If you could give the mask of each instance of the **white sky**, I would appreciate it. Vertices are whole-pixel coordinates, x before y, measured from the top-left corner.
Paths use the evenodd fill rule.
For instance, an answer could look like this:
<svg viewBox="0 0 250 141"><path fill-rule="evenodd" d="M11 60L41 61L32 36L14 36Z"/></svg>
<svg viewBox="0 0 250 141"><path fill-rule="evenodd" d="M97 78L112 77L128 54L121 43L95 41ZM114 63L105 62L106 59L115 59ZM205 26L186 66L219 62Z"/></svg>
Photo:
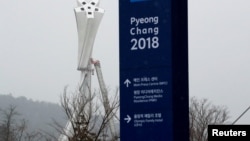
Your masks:
<svg viewBox="0 0 250 141"><path fill-rule="evenodd" d="M32 0L12 1L0 1L0 94L7 94L11 93L14 96L25 96L34 100L54 102L58 102L64 86L69 85L69 90L74 91L80 79L80 73L76 70L77 64L77 52L78 46L76 24L75 18L73 10L76 6L76 0L44 0L36 1ZM199 98L207 98L214 104L221 105L225 105L229 108L232 122L250 105L250 58L249 54L250 50L250 0L189 0L189 62L190 96L196 96ZM106 10L97 35L93 53L93 57L100 60L106 85L113 89L118 86L119 81L118 38L118 0L100 0L100 7ZM250 124L250 111L236 123ZM94 84L95 89L99 87ZM95 83L96 75L93 78Z"/></svg>

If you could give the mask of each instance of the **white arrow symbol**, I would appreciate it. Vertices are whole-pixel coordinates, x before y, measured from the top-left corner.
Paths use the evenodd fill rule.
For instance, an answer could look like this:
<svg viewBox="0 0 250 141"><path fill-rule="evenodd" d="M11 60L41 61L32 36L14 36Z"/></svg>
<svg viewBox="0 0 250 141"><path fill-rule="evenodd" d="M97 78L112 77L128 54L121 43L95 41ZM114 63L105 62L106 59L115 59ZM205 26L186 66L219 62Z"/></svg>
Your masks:
<svg viewBox="0 0 250 141"><path fill-rule="evenodd" d="M124 118L125 122L126 120L128 124L131 120L131 118L128 114L126 118Z"/></svg>
<svg viewBox="0 0 250 141"><path fill-rule="evenodd" d="M128 79L126 79L124 83L126 86L127 87L129 87L129 84L131 84L131 81Z"/></svg>

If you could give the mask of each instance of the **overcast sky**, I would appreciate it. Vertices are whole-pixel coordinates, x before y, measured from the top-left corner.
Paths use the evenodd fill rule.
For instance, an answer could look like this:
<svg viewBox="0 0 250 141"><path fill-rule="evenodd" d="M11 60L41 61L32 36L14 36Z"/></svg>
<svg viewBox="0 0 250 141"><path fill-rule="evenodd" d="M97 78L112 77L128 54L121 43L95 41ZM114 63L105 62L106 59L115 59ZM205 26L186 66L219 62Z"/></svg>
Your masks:
<svg viewBox="0 0 250 141"><path fill-rule="evenodd" d="M80 73L76 70L77 66L77 55L78 47L76 23L73 9L76 7L76 0L44 0L36 1L32 0L12 1L0 1L0 94L11 94L16 97L21 96L40 101L59 102L59 97L63 90L64 86L69 85L69 90L74 91L80 79ZM190 96L196 96L199 98L208 98L213 104L220 105L226 105L229 109L232 122L250 105L250 18L250 0L189 0L189 76ZM119 81L118 38L118 0L100 0L100 7L106 10L99 28L94 47L93 57L100 60L106 85L112 89L118 86ZM250 124L250 110L238 123ZM95 83L96 75L93 75L94 88L99 88Z"/></svg>

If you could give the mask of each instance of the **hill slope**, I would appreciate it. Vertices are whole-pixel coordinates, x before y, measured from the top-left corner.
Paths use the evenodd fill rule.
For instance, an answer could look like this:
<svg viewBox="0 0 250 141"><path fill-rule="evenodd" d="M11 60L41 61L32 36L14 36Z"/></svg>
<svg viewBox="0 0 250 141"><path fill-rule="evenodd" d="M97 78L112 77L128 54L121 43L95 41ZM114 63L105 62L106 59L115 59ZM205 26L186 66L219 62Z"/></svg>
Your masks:
<svg viewBox="0 0 250 141"><path fill-rule="evenodd" d="M62 125L66 125L66 117L60 105L52 103L45 102L41 102L30 100L29 100L25 97L21 97L15 98L10 94L8 95L0 95L0 109L4 110L8 109L11 105L16 107L16 111L21 115L18 115L18 118L26 120L28 124L28 129L31 131L45 131L51 134L57 135L57 132L48 124L52 124L54 119ZM0 120L3 118L0 114Z"/></svg>

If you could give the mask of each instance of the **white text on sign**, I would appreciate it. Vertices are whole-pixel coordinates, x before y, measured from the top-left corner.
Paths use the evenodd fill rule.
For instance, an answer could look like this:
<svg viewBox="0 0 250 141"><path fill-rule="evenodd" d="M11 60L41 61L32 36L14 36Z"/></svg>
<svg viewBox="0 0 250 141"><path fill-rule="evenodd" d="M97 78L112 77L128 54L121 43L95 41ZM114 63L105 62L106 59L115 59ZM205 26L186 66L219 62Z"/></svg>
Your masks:
<svg viewBox="0 0 250 141"><path fill-rule="evenodd" d="M129 48L133 51L138 50L153 49L157 49L159 46L159 36L158 38L159 30L158 24L159 22L159 17L157 16L153 17L139 17L141 18L131 17L130 19L130 23L131 27L130 30L130 34L132 37L130 41L131 43L131 48Z"/></svg>

